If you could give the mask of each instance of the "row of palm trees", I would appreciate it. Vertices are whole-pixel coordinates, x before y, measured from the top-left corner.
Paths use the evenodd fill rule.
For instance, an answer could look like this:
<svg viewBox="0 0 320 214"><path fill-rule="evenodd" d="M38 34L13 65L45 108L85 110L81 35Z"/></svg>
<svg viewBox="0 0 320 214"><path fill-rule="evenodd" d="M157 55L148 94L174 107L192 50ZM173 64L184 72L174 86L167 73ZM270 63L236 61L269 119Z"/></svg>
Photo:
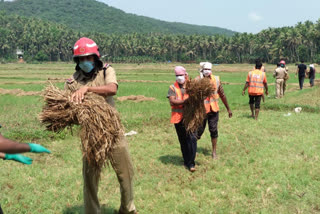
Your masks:
<svg viewBox="0 0 320 214"><path fill-rule="evenodd" d="M268 63L275 63L281 58L285 59L289 62L297 62L301 60L316 62L320 62L320 19L315 23L308 21L304 23L298 23L295 27L272 28L264 30L257 34L237 33L231 37L220 35L209 36L203 35L166 35L157 33L141 34L137 33L129 34L80 33L65 26L52 23L33 18L26 18L10 15L0 12L0 58L8 59L16 57L15 54L16 49L20 49L24 52L26 60L54 61L68 61L72 60L72 47L76 40L83 36L91 37L99 45L101 54L105 56L105 60L115 62L143 62L176 61L185 62L207 60L217 63L240 63L253 62L257 57Z"/></svg>

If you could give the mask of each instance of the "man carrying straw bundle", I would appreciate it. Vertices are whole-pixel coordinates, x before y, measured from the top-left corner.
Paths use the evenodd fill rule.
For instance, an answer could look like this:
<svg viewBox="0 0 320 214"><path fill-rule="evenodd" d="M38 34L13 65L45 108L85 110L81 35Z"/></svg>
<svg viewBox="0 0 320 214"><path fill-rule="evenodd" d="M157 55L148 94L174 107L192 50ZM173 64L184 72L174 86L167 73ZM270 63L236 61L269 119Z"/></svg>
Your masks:
<svg viewBox="0 0 320 214"><path fill-rule="evenodd" d="M174 124L179 141L184 162L184 166L192 172L196 171L195 164L195 160L197 148L197 139L195 135L186 131L186 128L183 122L183 111L184 105L188 98L188 94L186 94L185 90L187 74L185 68L181 66L176 66L175 68L176 82L169 87L167 98L169 98L170 103L172 112L171 114L171 118L170 122Z"/></svg>
<svg viewBox="0 0 320 214"><path fill-rule="evenodd" d="M87 92L92 92L102 96L108 104L114 106L114 102L112 97L117 93L118 85L116 78L115 71L111 66L107 65L104 68L101 60L100 62L100 55L98 47L94 41L88 38L83 37L76 42L73 49L73 58L76 65L76 70L71 79L67 80L65 85L65 89L71 92L71 101L77 104L81 104ZM120 184L121 202L119 213L136 213L136 209L133 200L133 186L132 182L133 174L133 168L127 146L127 142L124 136L121 136L120 141L113 147L110 162L117 175L118 180ZM100 172L95 169L88 161L86 157L83 157L84 201L85 214L96 214L101 213L100 206L97 194L98 192L98 185L100 176Z"/></svg>
<svg viewBox="0 0 320 214"><path fill-rule="evenodd" d="M211 138L212 148L212 158L217 160L216 148L217 150L218 129L219 111L219 107L218 102L220 97L226 108L227 109L229 118L233 117L232 116L232 112L229 107L226 96L223 89L219 76L212 75L212 64L209 62L201 62L200 65L200 76L197 77L197 79L204 78L209 78L214 89L215 89L213 94L205 99L204 103L206 111L207 116L203 122L203 126L198 129L198 139L200 139L205 129L207 121L208 121L209 130Z"/></svg>

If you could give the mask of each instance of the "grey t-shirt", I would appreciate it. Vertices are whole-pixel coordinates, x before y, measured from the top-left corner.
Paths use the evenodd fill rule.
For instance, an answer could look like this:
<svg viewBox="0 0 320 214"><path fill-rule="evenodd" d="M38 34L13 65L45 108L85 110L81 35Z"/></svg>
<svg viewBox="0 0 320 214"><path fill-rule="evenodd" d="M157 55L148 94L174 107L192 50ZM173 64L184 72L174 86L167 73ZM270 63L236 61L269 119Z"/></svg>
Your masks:
<svg viewBox="0 0 320 214"><path fill-rule="evenodd" d="M172 96L176 97L176 93L175 90L171 89L171 87L169 87L167 98L170 98L168 97ZM185 88L183 88L183 86L179 84L181 91L183 97L185 93Z"/></svg>

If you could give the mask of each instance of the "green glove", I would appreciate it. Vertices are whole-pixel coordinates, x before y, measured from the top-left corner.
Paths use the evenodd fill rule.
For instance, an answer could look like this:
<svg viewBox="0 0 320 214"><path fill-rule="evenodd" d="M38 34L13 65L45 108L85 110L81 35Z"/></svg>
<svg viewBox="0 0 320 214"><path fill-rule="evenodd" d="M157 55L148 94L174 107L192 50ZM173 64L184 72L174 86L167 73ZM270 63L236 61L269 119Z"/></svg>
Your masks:
<svg viewBox="0 0 320 214"><path fill-rule="evenodd" d="M28 157L18 154L5 154L5 156L4 160L12 160L23 163L23 164L27 164L28 165L32 164L32 159Z"/></svg>
<svg viewBox="0 0 320 214"><path fill-rule="evenodd" d="M27 144L30 146L30 152L37 153L51 153L49 150L42 146L38 144L30 143Z"/></svg>

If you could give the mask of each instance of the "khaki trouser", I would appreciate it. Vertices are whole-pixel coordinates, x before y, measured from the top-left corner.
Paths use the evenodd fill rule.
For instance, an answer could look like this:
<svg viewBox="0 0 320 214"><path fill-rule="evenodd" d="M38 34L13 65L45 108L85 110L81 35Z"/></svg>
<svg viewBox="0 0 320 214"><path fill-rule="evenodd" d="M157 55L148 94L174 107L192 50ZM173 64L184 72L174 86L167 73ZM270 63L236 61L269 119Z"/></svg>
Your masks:
<svg viewBox="0 0 320 214"><path fill-rule="evenodd" d="M284 79L283 88L283 96L285 94L286 88L286 81L288 80Z"/></svg>
<svg viewBox="0 0 320 214"><path fill-rule="evenodd" d="M283 97L284 87L284 79L276 79L276 98L280 98Z"/></svg>
<svg viewBox="0 0 320 214"><path fill-rule="evenodd" d="M120 139L119 145L116 145L112 154L114 160L110 162L116 174L120 184L121 200L121 204L120 208L119 213L128 214L135 213L135 206L133 200L133 182L132 184L133 176L133 169L132 164L128 150L127 142L124 136L121 141ZM99 176L91 166L90 166L87 161L85 157L83 160L83 168L84 190L83 188L84 196L84 206L86 214L100 214L101 212L100 206L97 194L98 192Z"/></svg>

